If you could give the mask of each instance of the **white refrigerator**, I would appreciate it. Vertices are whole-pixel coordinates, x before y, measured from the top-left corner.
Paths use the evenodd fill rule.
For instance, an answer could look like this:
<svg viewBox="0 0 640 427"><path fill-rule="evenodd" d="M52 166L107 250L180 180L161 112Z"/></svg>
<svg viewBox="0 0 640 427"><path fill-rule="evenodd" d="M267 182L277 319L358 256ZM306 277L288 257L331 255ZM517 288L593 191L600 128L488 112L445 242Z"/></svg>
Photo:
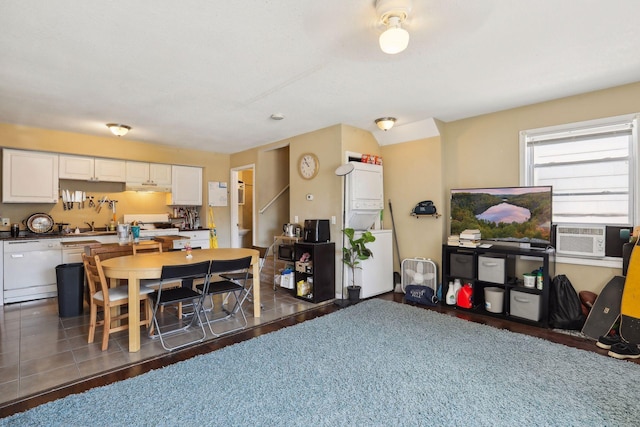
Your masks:
<svg viewBox="0 0 640 427"><path fill-rule="evenodd" d="M392 234L392 230L368 230L375 236L376 240L366 245L371 249L374 257L360 262L361 269L356 269L356 284L362 287L360 295L361 298L367 298L388 292L394 290L393 267L393 257ZM344 287L352 284L351 277L351 269L346 266ZM360 231L356 231L355 236L357 238L363 233Z"/></svg>

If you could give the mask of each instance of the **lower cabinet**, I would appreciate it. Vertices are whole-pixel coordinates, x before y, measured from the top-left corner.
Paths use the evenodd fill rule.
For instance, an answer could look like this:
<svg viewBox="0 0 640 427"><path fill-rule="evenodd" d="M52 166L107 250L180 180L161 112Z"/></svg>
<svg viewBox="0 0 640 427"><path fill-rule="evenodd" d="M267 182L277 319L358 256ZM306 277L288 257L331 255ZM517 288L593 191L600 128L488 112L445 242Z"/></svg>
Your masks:
<svg viewBox="0 0 640 427"><path fill-rule="evenodd" d="M551 250L539 250L495 245L488 248L464 248L455 246L443 245L442 260L442 304L454 306L461 310L467 310L543 327L548 327L549 317L549 299L551 282L555 274L555 253ZM452 299L446 298L447 294L451 295L450 287L456 288L457 281L463 287L472 287L470 307L457 297L466 293L460 293Z"/></svg>
<svg viewBox="0 0 640 427"><path fill-rule="evenodd" d="M335 292L335 244L332 242L324 243L294 243L294 249L295 271L294 295L298 298L315 303L328 300L334 298Z"/></svg>

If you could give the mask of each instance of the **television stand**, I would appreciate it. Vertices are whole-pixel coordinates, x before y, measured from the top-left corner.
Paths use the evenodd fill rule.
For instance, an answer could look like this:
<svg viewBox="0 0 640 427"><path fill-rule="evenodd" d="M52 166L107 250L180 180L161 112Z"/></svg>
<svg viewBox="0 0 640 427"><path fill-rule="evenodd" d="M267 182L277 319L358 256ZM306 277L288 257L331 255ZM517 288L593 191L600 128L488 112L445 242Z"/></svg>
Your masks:
<svg viewBox="0 0 640 427"><path fill-rule="evenodd" d="M457 246L442 245L442 304L446 306L446 295L449 283L459 279L462 284L469 283L472 287L472 308L468 309L453 305L457 310L470 311L542 327L549 327L549 299L551 282L555 274L555 251L551 248L521 248L513 246L500 246L492 243L491 247L466 248ZM523 274L534 271L541 267L543 271L543 277L541 289L537 287L524 287ZM485 299L485 288L496 288L489 290L490 300ZM495 301L496 295L503 294L502 301ZM501 302L502 307L496 312L496 307Z"/></svg>

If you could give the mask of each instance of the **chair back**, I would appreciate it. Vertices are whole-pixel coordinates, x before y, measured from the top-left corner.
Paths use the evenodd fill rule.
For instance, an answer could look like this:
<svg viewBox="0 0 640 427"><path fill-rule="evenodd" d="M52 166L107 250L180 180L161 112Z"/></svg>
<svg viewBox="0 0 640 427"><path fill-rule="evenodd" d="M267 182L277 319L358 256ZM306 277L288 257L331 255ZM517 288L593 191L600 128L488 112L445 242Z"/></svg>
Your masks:
<svg viewBox="0 0 640 427"><path fill-rule="evenodd" d="M99 255L91 257L82 252L82 257L91 298L98 292L102 291L105 305L107 305L109 301L109 292L108 283L102 267Z"/></svg>
<svg viewBox="0 0 640 427"><path fill-rule="evenodd" d="M273 245L269 247L264 247L252 245L250 249L258 250L259 252L259 259L260 257L259 266L259 270L261 271L265 263L268 256L269 256L269 252Z"/></svg>
<svg viewBox="0 0 640 427"><path fill-rule="evenodd" d="M207 278L209 271L210 261L202 261L202 262L186 264L162 266L161 279L162 282L169 281L174 281L177 279L188 279Z"/></svg>
<svg viewBox="0 0 640 427"><path fill-rule="evenodd" d="M227 260L211 260L211 266L209 271L210 275L230 272L235 271L245 271L247 276L251 265L252 256L242 258Z"/></svg>
<svg viewBox="0 0 640 427"><path fill-rule="evenodd" d="M161 253L163 252L162 243L160 242L147 242L141 243L133 244L132 248L133 250L133 255L137 255L139 253L152 253L156 252Z"/></svg>

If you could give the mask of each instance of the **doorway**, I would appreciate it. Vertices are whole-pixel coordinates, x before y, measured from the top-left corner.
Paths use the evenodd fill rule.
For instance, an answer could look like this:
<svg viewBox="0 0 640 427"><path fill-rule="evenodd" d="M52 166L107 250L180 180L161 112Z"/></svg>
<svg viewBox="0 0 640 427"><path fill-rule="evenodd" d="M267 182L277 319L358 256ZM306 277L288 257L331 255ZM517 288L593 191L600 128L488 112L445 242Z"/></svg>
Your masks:
<svg viewBox="0 0 640 427"><path fill-rule="evenodd" d="M253 233L256 228L255 201L254 181L255 171L255 165L251 164L231 169L230 184L229 188L230 194L230 242L232 248L251 247L254 243Z"/></svg>

